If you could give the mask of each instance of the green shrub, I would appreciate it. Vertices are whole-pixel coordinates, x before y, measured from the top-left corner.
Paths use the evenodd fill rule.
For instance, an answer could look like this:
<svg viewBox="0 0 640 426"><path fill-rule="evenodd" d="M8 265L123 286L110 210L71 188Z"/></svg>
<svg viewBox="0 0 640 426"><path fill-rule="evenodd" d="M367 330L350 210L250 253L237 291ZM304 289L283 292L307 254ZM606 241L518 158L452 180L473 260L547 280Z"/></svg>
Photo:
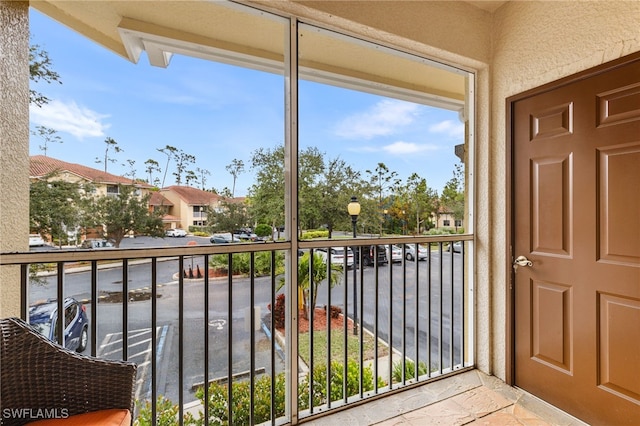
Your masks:
<svg viewBox="0 0 640 426"><path fill-rule="evenodd" d="M271 252L256 252L254 258L254 271L257 276L263 276L271 274ZM250 253L234 253L232 259L232 269L231 273L234 275L244 274L245 275L250 272ZM215 269L227 269L228 257L227 253L211 256L210 266ZM275 274L279 275L284 273L284 252L280 251L276 251L275 265L276 269Z"/></svg>
<svg viewBox="0 0 640 426"><path fill-rule="evenodd" d="M159 394L156 404L156 426L172 426L177 423L178 407L170 400ZM150 401L145 401L144 407L140 409L140 411L134 422L134 426L150 426L153 424L152 419L152 409ZM136 405L140 402L138 401Z"/></svg>
<svg viewBox="0 0 640 426"><path fill-rule="evenodd" d="M302 380L299 386L299 409L308 409L309 405L310 391L312 392L314 406L322 405L327 403L326 385L327 379L327 370L326 365L319 365L313 370L312 385L310 389L308 375ZM331 376L330 381L330 395L331 401L336 401L344 398L343 389L343 364L335 361L331 363L330 372ZM359 372L358 363L353 360L348 360L347 367L347 387L346 391L347 397L355 395L359 393ZM363 392L371 391L374 387L374 377L371 367L363 367ZM385 384L383 380L379 378L378 386L384 386Z"/></svg>
<svg viewBox="0 0 640 426"><path fill-rule="evenodd" d="M323 238L328 238L329 235L328 230L308 230L304 232L303 232L301 236L301 239L306 240L310 239Z"/></svg>
<svg viewBox="0 0 640 426"><path fill-rule="evenodd" d="M250 381L238 381L232 383L232 421L228 417L228 385L216 382L209 384L208 419L210 425L239 426L250 424ZM254 379L254 424L260 424L271 420L271 401L273 397L275 411L274 416L277 418L285 415L285 372L275 376L274 392L271 394L271 376L265 375ZM177 424L178 406L160 395L157 404L157 426L170 426ZM326 366L320 365L314 369L312 380L313 405L318 406L326 403ZM334 361L331 365L331 401L343 399L343 365ZM347 370L347 396L359 394L359 373L358 364L350 359ZM309 409L309 374L299 384L299 409ZM151 405L147 401L135 421L134 426L151 426ZM371 391L374 386L372 369L366 366L363 370L363 391ZM200 426L204 424L204 410L200 410L198 419L188 413L184 415L184 425ZM194 394L204 406L204 388L199 388ZM384 380L379 379L379 386L385 386Z"/></svg>
<svg viewBox="0 0 640 426"><path fill-rule="evenodd" d="M266 224L259 224L254 228L254 233L259 237L272 237L273 231L272 227L270 225Z"/></svg>
<svg viewBox="0 0 640 426"><path fill-rule="evenodd" d="M405 381L415 377L415 365L414 361L410 360L405 360ZM396 362L393 366L393 370L392 374L394 382L402 382L402 362ZM421 361L418 365L418 376L424 375L428 373L428 369L425 363Z"/></svg>

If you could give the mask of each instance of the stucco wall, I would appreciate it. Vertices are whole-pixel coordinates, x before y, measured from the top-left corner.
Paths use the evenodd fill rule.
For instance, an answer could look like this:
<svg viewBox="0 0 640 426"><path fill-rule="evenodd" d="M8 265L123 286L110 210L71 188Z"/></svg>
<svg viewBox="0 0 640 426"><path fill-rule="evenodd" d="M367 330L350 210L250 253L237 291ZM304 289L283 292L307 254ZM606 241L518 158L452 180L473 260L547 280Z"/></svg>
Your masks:
<svg viewBox="0 0 640 426"><path fill-rule="evenodd" d="M29 190L28 176L29 164L28 96L29 84L28 73L24 72L28 67L29 30L28 23L28 2L0 1L0 90L2 94L0 100L0 201L0 252L11 251L28 251L28 197L19 196L15 194L28 194ZM19 271L17 267L0 269L0 317L18 316L20 312Z"/></svg>
<svg viewBox="0 0 640 426"><path fill-rule="evenodd" d="M494 16L491 98L490 185L491 204L489 214L491 218L490 283L493 295L491 304L493 345L492 358L492 372L503 379L505 375L505 351L502 346L505 339L505 299L507 278L505 266L507 262L504 244L506 232L505 224L506 198L505 166L506 162L506 122L505 101L508 97L593 67L640 50L640 1L578 1L552 2L512 1L500 8Z"/></svg>

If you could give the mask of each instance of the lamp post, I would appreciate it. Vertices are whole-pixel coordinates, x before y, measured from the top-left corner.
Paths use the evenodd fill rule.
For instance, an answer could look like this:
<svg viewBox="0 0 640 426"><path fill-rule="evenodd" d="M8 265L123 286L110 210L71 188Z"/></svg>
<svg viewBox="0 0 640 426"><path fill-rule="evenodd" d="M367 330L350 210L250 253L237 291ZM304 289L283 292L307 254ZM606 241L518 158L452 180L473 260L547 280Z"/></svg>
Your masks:
<svg viewBox="0 0 640 426"><path fill-rule="evenodd" d="M357 236L357 222L361 207L356 197L352 196L350 202L347 207L348 212L351 217L352 221L353 231L353 238L355 239ZM358 331L357 297L356 271L355 263L356 259L354 259L353 272L353 287L354 325L353 329L354 335L357 335ZM355 258L355 250L352 250L354 256Z"/></svg>
<svg viewBox="0 0 640 426"><path fill-rule="evenodd" d="M384 232L384 228L387 226L387 220L388 210L386 209L383 210L384 216L384 221L383 230Z"/></svg>

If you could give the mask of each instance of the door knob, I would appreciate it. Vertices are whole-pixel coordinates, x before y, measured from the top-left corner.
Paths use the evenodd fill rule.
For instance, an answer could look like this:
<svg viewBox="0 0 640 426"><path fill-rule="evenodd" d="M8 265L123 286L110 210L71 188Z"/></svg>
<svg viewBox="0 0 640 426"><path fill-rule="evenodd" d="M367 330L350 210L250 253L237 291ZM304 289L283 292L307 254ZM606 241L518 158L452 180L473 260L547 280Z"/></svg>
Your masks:
<svg viewBox="0 0 640 426"><path fill-rule="evenodd" d="M514 261L513 265L514 271L516 271L519 266L527 267L525 266L532 266L532 262L528 260L528 258L522 255L517 257Z"/></svg>

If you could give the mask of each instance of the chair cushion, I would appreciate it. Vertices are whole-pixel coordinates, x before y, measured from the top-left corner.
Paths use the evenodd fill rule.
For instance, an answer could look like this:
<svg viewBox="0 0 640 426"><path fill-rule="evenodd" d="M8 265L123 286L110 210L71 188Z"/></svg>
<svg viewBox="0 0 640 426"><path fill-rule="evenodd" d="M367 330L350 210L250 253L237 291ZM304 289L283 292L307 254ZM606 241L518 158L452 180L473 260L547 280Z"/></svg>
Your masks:
<svg viewBox="0 0 640 426"><path fill-rule="evenodd" d="M123 409L108 409L75 415L64 418L51 419L35 421L28 424L30 426L88 426L92 425L107 426L127 426L131 424L131 414L129 410Z"/></svg>

